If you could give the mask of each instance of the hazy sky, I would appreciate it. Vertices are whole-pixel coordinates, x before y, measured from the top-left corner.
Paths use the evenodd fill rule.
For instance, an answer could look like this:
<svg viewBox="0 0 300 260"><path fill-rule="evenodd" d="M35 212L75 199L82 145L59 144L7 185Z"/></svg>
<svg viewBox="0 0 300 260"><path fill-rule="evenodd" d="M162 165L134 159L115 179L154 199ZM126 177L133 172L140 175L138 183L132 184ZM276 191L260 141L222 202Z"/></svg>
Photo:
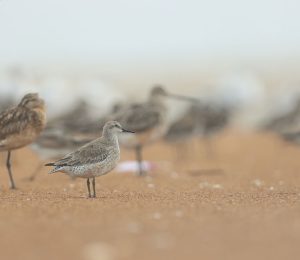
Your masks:
<svg viewBox="0 0 300 260"><path fill-rule="evenodd" d="M294 56L300 53L300 0L254 0L250 1L230 0L212 0L208 1L194 0L58 0L0 0L0 58L2 63L42 61L59 61L77 60L97 62L102 60L121 61L132 59L150 59L154 57L185 57L189 59L224 56L229 57L244 57Z"/></svg>

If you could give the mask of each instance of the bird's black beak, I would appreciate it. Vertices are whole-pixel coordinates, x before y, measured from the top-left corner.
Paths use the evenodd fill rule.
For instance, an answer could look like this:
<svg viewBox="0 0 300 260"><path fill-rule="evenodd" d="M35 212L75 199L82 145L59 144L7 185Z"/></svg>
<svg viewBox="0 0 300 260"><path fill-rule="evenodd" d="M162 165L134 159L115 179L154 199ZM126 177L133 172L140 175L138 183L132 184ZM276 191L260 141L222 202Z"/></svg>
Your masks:
<svg viewBox="0 0 300 260"><path fill-rule="evenodd" d="M196 103L200 103L200 100L196 98L184 96L182 95L169 94L168 92L167 97L175 99L189 102Z"/></svg>
<svg viewBox="0 0 300 260"><path fill-rule="evenodd" d="M127 130L122 128L122 132L129 133L135 133L135 132Z"/></svg>

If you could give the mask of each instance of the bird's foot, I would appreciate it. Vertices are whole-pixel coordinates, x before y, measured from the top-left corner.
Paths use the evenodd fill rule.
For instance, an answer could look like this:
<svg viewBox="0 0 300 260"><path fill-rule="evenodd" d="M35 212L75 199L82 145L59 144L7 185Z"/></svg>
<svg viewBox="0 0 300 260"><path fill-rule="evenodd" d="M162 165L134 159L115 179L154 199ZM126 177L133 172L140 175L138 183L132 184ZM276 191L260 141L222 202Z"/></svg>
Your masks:
<svg viewBox="0 0 300 260"><path fill-rule="evenodd" d="M13 184L14 185L10 185L10 189L12 190L16 190L17 189L15 185Z"/></svg>

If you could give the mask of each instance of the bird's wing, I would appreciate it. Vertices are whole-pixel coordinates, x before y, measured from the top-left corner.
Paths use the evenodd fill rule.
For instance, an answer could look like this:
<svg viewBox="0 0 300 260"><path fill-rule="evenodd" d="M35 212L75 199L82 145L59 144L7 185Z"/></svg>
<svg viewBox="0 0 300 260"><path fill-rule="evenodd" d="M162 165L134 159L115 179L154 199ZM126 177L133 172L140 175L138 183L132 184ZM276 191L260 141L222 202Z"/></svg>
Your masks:
<svg viewBox="0 0 300 260"><path fill-rule="evenodd" d="M122 126L126 129L131 130L137 133L142 132L158 125L162 119L159 111L157 108L145 105L135 105L127 110L120 116L119 120Z"/></svg>
<svg viewBox="0 0 300 260"><path fill-rule="evenodd" d="M100 140L95 140L81 147L75 151L66 155L66 156L59 160L54 163L54 166L75 166L79 165L92 164L98 162L104 161L109 155L110 150L108 146L102 145Z"/></svg>
<svg viewBox="0 0 300 260"><path fill-rule="evenodd" d="M29 123L31 122L33 114L28 110L23 108L21 109L17 107L15 108L9 109L5 111L3 111L0 115L0 140L4 140L7 136L19 133L26 128Z"/></svg>

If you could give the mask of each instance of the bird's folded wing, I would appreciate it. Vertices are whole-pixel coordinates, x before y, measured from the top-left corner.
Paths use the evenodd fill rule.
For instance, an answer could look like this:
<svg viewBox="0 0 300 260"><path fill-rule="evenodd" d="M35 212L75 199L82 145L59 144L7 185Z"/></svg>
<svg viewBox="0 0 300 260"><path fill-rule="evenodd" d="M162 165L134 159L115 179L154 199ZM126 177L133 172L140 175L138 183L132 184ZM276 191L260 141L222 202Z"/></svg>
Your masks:
<svg viewBox="0 0 300 260"><path fill-rule="evenodd" d="M63 158L59 160L54 163L55 166L76 166L90 164L99 163L107 158L109 154L110 150L108 147L100 147L97 145L92 143L82 147L75 151L67 155Z"/></svg>
<svg viewBox="0 0 300 260"><path fill-rule="evenodd" d="M31 114L24 110L19 110L18 108L14 108L5 111L0 114L0 140L4 140L7 136L19 133L25 129L30 122L31 118Z"/></svg>

